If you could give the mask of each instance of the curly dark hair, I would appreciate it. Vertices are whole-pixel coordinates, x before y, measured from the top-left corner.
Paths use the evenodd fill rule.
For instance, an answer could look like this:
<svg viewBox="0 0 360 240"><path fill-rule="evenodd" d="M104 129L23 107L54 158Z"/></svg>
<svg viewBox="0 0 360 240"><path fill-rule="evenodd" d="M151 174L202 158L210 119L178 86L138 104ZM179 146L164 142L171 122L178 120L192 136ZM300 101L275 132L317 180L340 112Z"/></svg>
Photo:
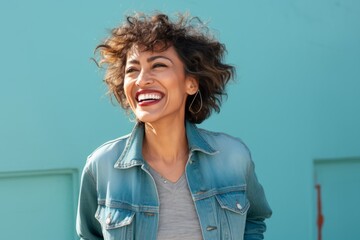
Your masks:
<svg viewBox="0 0 360 240"><path fill-rule="evenodd" d="M153 15L147 15L143 13L136 13L135 15L126 17L126 21L117 28L112 29L111 34L103 43L97 46L95 52L100 52L99 66L106 64L106 72L104 80L108 87L110 94L115 96L116 99L123 108L128 110L129 106L124 91L124 79L127 54L134 45L141 46L143 51L164 51L171 46L173 46L183 63L185 68L185 73L190 75L198 81L200 94L189 95L186 102L185 116L187 120L193 123L200 123L210 116L213 110L219 113L223 95L226 95L225 88L230 79L234 78L235 70L233 66L223 63L223 59L226 52L225 45L216 40L209 32L209 28L197 17L191 17L187 14L178 14L177 19L172 21L167 15L161 13L157 13ZM194 111L189 110L190 106Z"/></svg>

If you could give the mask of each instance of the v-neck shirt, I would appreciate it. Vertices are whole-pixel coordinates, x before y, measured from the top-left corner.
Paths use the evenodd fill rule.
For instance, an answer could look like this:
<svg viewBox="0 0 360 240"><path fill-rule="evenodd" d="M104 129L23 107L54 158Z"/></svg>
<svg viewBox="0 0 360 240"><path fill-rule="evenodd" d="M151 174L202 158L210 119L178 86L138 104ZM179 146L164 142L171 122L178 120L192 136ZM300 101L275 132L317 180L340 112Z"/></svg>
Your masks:
<svg viewBox="0 0 360 240"><path fill-rule="evenodd" d="M177 182L172 182L164 178L160 174L150 167L150 172L154 179L158 191L160 203L160 208L158 232L157 240L166 240L170 239L175 240L201 240L202 238L201 230L193 199L192 198L189 190L185 173L179 178Z"/></svg>

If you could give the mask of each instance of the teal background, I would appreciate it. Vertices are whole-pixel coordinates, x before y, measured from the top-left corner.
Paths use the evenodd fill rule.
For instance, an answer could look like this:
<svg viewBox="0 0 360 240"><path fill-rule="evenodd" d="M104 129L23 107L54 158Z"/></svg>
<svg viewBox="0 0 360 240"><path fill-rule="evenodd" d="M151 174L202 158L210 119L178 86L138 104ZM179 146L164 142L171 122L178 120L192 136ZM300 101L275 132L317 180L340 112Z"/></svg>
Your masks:
<svg viewBox="0 0 360 240"><path fill-rule="evenodd" d="M360 2L353 0L312 0L268 1L262 0L204 1L147 1L143 0L109 1L2 0L0 4L1 53L0 62L0 140L1 152L0 167L1 207L0 232L9 239L24 239L19 230L19 226L26 225L26 239L75 239L74 223L79 175L89 153L101 143L129 132L133 125L120 108L111 104L102 81L102 73L90 59L97 44L106 37L107 31L121 22L124 15L138 11L160 10L171 14L180 11L186 11L205 20L228 49L227 61L237 66L237 81L229 85L228 96L219 115L214 115L201 126L209 129L226 132L242 138L250 148L257 168L257 174L265 189L274 214L268 222L267 239L316 239L314 172L314 159L341 159L351 157L360 161ZM359 192L359 182L350 182L342 187ZM327 177L336 172L336 168L328 168ZM340 204L348 212L353 206ZM349 221L359 221L355 219L345 219Z"/></svg>

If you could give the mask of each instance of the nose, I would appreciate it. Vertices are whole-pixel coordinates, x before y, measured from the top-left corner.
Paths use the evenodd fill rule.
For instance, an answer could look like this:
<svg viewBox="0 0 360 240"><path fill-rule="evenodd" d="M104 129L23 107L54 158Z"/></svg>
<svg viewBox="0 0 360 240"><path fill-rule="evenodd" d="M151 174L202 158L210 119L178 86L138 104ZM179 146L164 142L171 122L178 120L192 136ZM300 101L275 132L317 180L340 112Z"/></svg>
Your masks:
<svg viewBox="0 0 360 240"><path fill-rule="evenodd" d="M136 81L135 84L140 87L144 86L149 85L154 82L153 81L153 80L146 71L142 70L138 76Z"/></svg>

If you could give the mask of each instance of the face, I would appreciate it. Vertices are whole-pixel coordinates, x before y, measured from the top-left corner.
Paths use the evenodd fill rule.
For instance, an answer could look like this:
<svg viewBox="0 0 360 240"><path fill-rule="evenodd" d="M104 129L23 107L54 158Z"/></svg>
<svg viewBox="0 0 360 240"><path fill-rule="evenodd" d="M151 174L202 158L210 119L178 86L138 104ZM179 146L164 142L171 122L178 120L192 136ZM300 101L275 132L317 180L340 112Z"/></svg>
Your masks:
<svg viewBox="0 0 360 240"><path fill-rule="evenodd" d="M138 120L147 123L163 122L168 123L172 123L177 120L184 121L185 115L185 105L187 96L195 94L198 88L197 80L185 74L184 66L173 47L168 48L166 51L158 52L142 51L138 47L134 47L128 54L125 68L124 89L127 100L131 108Z"/></svg>

